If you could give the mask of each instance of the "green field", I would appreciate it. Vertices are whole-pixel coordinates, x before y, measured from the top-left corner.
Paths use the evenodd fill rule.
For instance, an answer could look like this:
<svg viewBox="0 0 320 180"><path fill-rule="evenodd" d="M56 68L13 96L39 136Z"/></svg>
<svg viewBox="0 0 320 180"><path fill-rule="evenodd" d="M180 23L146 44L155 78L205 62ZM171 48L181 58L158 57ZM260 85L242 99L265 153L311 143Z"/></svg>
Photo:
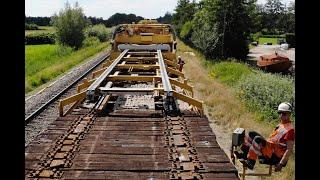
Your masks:
<svg viewBox="0 0 320 180"><path fill-rule="evenodd" d="M269 43L273 43L271 44L274 45L278 44L277 40L282 38L268 38L260 37L259 40L259 44Z"/></svg>
<svg viewBox="0 0 320 180"><path fill-rule="evenodd" d="M51 26L39 26L39 30L25 30L25 35L29 34L33 33L31 34L36 33L41 33L50 32L54 32L55 31L53 27Z"/></svg>
<svg viewBox="0 0 320 180"><path fill-rule="evenodd" d="M57 45L26 45L25 48L25 92L27 93L57 77L78 64L83 62L90 57L104 50L109 46L109 42L105 42L95 46L91 46L83 48L77 51L75 51L70 48L61 48Z"/></svg>

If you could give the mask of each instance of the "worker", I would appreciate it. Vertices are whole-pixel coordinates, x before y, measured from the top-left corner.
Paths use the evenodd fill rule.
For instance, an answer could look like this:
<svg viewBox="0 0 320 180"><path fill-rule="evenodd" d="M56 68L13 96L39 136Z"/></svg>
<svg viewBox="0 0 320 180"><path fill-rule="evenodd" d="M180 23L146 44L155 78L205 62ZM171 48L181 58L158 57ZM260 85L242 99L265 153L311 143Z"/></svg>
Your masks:
<svg viewBox="0 0 320 180"><path fill-rule="evenodd" d="M292 111L292 105L286 102L282 102L278 107L278 111L280 118L281 122L277 125L275 129L266 141L261 135L254 131L249 132L245 139L242 148L243 154L236 154L238 158L241 157L240 162L245 166L252 170L253 169L257 158L261 164L268 164L275 165L275 171L281 171L282 167L286 166L288 160L293 150L294 139L295 137L295 132L292 124L290 118Z"/></svg>
<svg viewBox="0 0 320 180"><path fill-rule="evenodd" d="M182 72L183 66L185 63L181 58L181 56L178 56L178 59L179 71Z"/></svg>

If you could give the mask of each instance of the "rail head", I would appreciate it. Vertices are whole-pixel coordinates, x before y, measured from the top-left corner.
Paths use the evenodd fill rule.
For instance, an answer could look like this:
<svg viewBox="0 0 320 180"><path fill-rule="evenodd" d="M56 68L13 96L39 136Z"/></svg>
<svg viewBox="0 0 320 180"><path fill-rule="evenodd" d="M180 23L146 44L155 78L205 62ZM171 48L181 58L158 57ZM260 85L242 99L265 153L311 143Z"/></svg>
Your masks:
<svg viewBox="0 0 320 180"><path fill-rule="evenodd" d="M91 84L87 90L87 96L91 101L94 98L96 91L101 84L112 71L124 56L124 55L130 50L126 49L118 56L108 68Z"/></svg>

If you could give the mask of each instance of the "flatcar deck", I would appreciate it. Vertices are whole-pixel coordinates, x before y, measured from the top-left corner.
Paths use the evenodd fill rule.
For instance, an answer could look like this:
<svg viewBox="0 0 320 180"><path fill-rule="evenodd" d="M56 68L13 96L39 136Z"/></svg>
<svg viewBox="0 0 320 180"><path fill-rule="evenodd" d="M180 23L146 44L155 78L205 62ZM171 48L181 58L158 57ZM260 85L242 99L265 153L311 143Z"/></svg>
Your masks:
<svg viewBox="0 0 320 180"><path fill-rule="evenodd" d="M237 171L224 152L219 146L211 129L207 118L195 117L134 117L117 116L95 117L83 130L68 142L68 137L76 131L80 124L85 124L78 120L80 119L84 120L87 112L80 110L59 118L51 125L49 129L39 135L26 149L26 175L30 178L42 178L83 179L127 179L131 178L138 179L213 179L237 179ZM60 152L61 157L57 157Z"/></svg>

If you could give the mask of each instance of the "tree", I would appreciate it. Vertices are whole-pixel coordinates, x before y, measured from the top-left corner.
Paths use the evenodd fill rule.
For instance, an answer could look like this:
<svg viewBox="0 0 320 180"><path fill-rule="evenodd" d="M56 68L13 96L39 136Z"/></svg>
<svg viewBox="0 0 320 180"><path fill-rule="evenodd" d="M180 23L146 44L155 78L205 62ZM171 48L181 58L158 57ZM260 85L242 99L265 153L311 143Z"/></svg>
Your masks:
<svg viewBox="0 0 320 180"><path fill-rule="evenodd" d="M157 17L157 20L159 23L170 24L172 23L172 14L168 12L167 11L163 17L161 15L158 19Z"/></svg>
<svg viewBox="0 0 320 180"><path fill-rule="evenodd" d="M267 29L271 30L273 33L277 28L278 30L278 27L280 19L284 12L285 8L283 2L282 4L280 0L267 0L267 1L264 8L266 13L265 24Z"/></svg>
<svg viewBox="0 0 320 180"><path fill-rule="evenodd" d="M26 17L25 15L25 23L30 24L35 24L39 26L48 26L52 25L50 23L51 18L49 17Z"/></svg>
<svg viewBox="0 0 320 180"><path fill-rule="evenodd" d="M137 23L138 22L141 20L145 19L144 18L140 16L136 16L135 14L128 14L128 15L124 13L117 13L113 14L111 17L110 16L106 22L106 26L109 27L115 26L119 24L131 24L133 22Z"/></svg>
<svg viewBox="0 0 320 180"><path fill-rule="evenodd" d="M251 22L246 2L245 0L203 0L202 9L195 14L193 32L191 39L194 45L198 48L204 53L206 57L214 59L223 58L233 58L245 60L248 53L248 39L250 31L249 27Z"/></svg>
<svg viewBox="0 0 320 180"><path fill-rule="evenodd" d="M76 1L74 8L70 7L70 4L67 2L65 5L65 9L61 10L57 16L56 13L53 17L53 25L55 28L58 42L63 45L67 45L76 49L79 49L82 45L82 43L85 38L84 30L89 23L89 22L85 17L83 11L81 7L80 8L78 4Z"/></svg>
<svg viewBox="0 0 320 180"><path fill-rule="evenodd" d="M195 0L194 0L191 2L188 0L178 0L178 2L177 6L175 10L176 13L173 14L172 21L178 34L180 34L182 27L187 21L191 21L193 19L194 15L196 12L196 8L197 6Z"/></svg>

